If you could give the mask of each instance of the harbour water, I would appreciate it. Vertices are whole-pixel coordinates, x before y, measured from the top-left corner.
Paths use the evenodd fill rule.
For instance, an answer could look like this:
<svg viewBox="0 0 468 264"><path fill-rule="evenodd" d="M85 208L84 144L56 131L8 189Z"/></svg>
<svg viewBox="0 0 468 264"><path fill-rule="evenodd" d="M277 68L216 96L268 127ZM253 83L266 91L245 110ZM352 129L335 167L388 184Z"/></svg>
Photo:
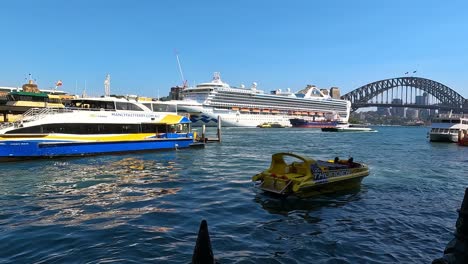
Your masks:
<svg viewBox="0 0 468 264"><path fill-rule="evenodd" d="M376 127L378 133L326 133L313 129L297 129L223 128L222 144L211 143L204 149L199 149L65 159L54 159L0 164L0 263L190 263L200 222L207 219L214 253L219 263L429 263L434 259L442 256L446 244L452 239L457 215L468 181L468 148L446 143L430 143L426 137L427 127ZM255 189L249 178L269 166L272 153L284 151L300 153L318 159L347 158L352 155L355 160L369 164L371 172L363 181L360 189L306 199L278 199L264 194Z"/></svg>

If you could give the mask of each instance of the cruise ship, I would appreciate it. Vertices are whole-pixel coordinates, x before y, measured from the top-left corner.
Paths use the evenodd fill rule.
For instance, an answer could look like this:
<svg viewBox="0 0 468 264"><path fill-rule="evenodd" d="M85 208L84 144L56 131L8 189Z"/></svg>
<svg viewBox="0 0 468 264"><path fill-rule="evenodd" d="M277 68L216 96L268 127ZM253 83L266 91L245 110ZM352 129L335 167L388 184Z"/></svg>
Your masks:
<svg viewBox="0 0 468 264"><path fill-rule="evenodd" d="M233 87L222 81L219 73L214 73L213 81L199 84L194 87L185 88L182 92L183 100L177 102L177 110L181 115L184 111L190 116L193 126L216 126L219 118L223 126L232 127L255 127L261 124L274 122L286 126L291 126L290 120L299 118L307 120L324 121L332 119L338 122L348 122L351 107L351 103L347 100L335 99L324 93L314 86L310 86L298 93L294 93L289 90L283 91L279 89L268 94L261 90L257 89L257 84L253 83L250 88L240 87Z"/></svg>

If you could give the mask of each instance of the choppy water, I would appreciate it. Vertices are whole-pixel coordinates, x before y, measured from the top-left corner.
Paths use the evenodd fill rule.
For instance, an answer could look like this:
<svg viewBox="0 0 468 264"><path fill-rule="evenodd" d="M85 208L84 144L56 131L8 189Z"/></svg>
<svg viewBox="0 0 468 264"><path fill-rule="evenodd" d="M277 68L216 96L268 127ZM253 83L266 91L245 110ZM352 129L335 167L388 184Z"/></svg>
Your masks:
<svg viewBox="0 0 468 264"><path fill-rule="evenodd" d="M378 127L379 133L323 133L318 130L304 129L262 129L224 128L222 144L211 143L206 148L164 152L8 163L0 164L0 263L190 263L200 222L207 219L215 257L221 263L428 263L442 255L444 248L453 235L457 215L468 180L468 148L454 144L428 143L426 136L428 128L414 127ZM364 179L360 189L302 200L294 199L279 200L255 190L250 180L251 176L269 166L271 154L282 151L291 151L323 159L353 156L355 160L369 163L372 175Z"/></svg>

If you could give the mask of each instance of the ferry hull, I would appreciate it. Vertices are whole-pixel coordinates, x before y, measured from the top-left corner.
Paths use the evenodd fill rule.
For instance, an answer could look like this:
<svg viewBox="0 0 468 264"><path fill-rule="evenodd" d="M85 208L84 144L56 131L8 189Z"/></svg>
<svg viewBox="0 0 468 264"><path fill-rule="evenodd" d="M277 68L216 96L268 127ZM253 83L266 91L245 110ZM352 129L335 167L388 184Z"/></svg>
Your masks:
<svg viewBox="0 0 468 264"><path fill-rule="evenodd" d="M292 127L299 128L320 128L335 127L337 126L337 122L335 121L310 121L302 119L294 118L295 119L290 119L290 124L291 122Z"/></svg>
<svg viewBox="0 0 468 264"><path fill-rule="evenodd" d="M375 130L368 128L362 127L362 128L344 127L328 127L320 129L324 132L375 132Z"/></svg>
<svg viewBox="0 0 468 264"><path fill-rule="evenodd" d="M119 141L94 141L90 142L62 141L57 140L53 141L29 140L9 140L0 142L0 161L14 160L26 158L55 157L80 156L105 154L110 153L136 152L141 151L161 150L168 149L188 148L194 142L192 138L187 138L169 138Z"/></svg>
<svg viewBox="0 0 468 264"><path fill-rule="evenodd" d="M458 142L458 136L457 134L443 133L430 133L429 136L430 141L433 142L451 142L455 143Z"/></svg>

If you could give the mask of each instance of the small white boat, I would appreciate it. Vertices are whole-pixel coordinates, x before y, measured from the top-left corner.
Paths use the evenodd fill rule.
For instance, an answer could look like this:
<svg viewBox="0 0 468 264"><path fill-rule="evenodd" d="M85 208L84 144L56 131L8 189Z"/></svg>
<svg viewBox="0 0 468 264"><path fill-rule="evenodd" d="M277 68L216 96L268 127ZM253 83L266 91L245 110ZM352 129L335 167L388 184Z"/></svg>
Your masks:
<svg viewBox="0 0 468 264"><path fill-rule="evenodd" d="M330 127L322 128L322 131L327 132L377 132L377 131L373 129L363 125L351 124L341 124L334 127Z"/></svg>

